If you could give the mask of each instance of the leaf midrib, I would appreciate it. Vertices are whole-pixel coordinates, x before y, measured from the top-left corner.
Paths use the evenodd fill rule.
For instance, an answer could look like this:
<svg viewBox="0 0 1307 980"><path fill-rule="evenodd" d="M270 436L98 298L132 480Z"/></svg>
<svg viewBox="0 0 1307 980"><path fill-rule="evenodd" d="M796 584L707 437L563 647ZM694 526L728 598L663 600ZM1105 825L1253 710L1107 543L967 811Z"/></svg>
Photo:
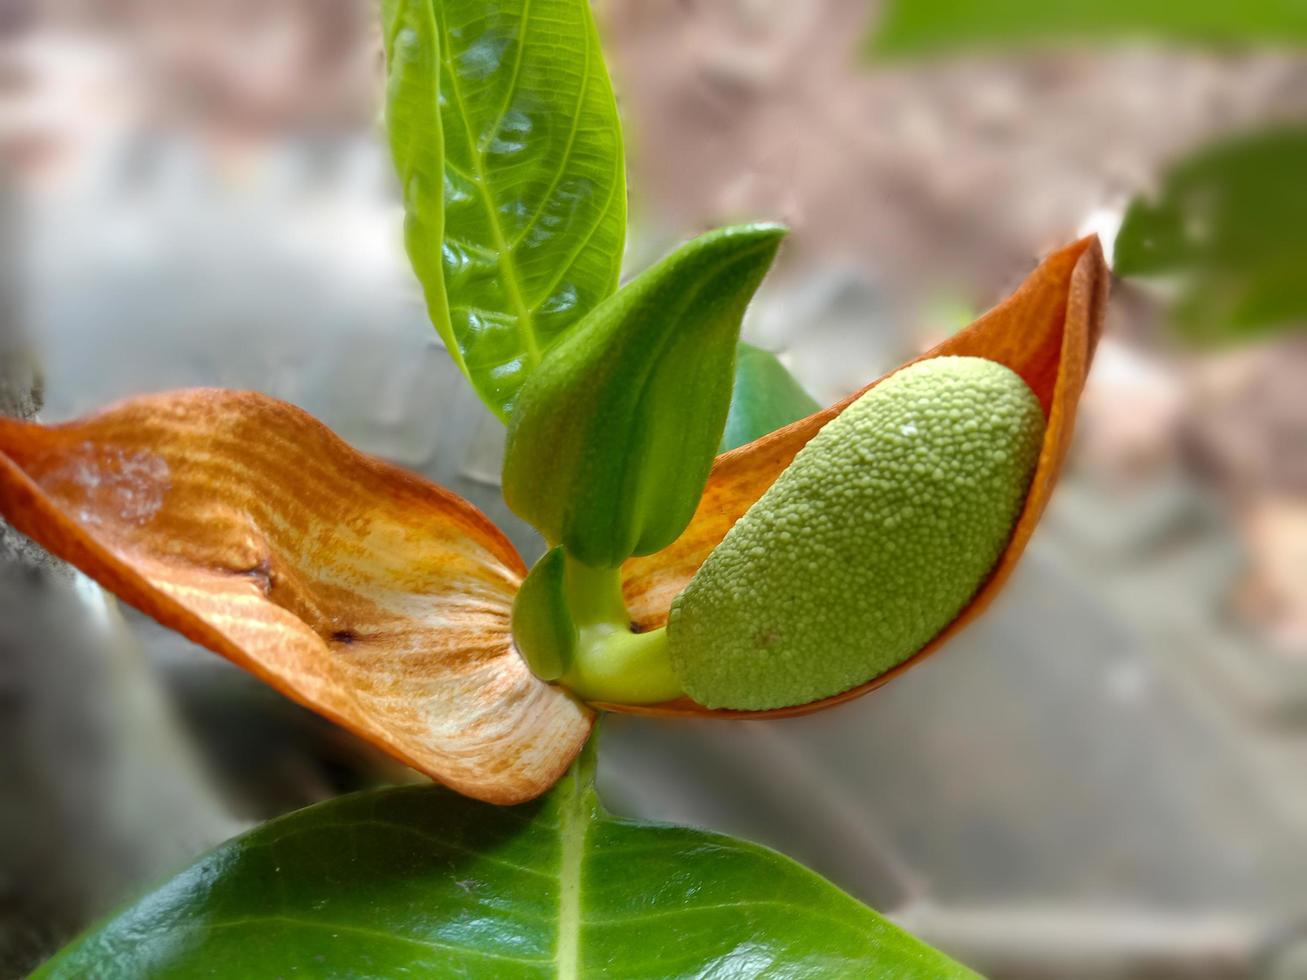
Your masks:
<svg viewBox="0 0 1307 980"><path fill-rule="evenodd" d="M556 960L556 969L559 980L573 980L580 976L579 965L581 917L581 882L586 840L590 819L585 806L586 792L576 766L565 777L569 791L560 801L559 820L560 854L559 879L559 927Z"/></svg>

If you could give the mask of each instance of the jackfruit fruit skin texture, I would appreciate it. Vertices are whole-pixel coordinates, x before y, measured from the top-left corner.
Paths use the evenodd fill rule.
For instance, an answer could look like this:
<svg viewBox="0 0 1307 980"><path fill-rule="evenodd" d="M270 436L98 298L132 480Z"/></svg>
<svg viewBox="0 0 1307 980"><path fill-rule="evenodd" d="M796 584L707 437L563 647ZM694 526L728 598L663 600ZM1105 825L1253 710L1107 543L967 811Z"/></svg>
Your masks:
<svg viewBox="0 0 1307 980"><path fill-rule="evenodd" d="M827 424L728 533L673 604L668 625L669 656L687 694L705 707L759 710L803 704L843 692L884 673L913 655L954 619L978 589L1004 549L1023 504L1038 460L1045 422L1037 398L1020 377L1005 366L981 358L944 357L919 362L892 375Z"/></svg>

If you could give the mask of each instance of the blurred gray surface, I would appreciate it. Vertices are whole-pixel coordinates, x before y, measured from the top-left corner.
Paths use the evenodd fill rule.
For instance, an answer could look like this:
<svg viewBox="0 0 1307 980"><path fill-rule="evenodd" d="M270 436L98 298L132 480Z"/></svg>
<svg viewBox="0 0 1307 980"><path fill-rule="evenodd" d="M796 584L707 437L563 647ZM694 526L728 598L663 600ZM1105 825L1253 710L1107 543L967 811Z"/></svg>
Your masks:
<svg viewBox="0 0 1307 980"><path fill-rule="evenodd" d="M846 836L822 827L829 818L861 813L863 833L907 869L904 891L967 907L988 902L1127 903L1195 911L1232 907L1278 912L1302 901L1307 862L1298 803L1267 777L1272 754L1230 735L1231 718L1174 681L1138 633L1125 627L1047 557L1046 541L1030 555L991 613L933 658L868 698L813 717L763 723L609 721L605 750L623 806L645 815L690 822L719 821L722 793L739 822L855 892L866 893L857 862L845 849ZM799 765L815 791L786 785L786 773ZM649 757L643 746L649 740L676 747Z"/></svg>
<svg viewBox="0 0 1307 980"><path fill-rule="evenodd" d="M160 694L157 678L126 630L113 599L0 520L0 746L0 977L24 975L106 909L206 848L242 829L210 791ZM26 336L10 247L20 240L23 224L0 179L0 415L31 419L41 406L40 376Z"/></svg>
<svg viewBox="0 0 1307 980"><path fill-rule="evenodd" d="M523 547L531 547L531 533L502 506L496 485L503 428L475 397L439 343L401 250L399 208L390 201L390 165L379 142L312 145L286 151L267 163L254 181L230 181L184 145L149 140L116 149L95 182L40 208L29 277L33 285L32 315L47 374L47 418L72 417L131 394L205 385L258 390L298 404L360 448L426 474L485 509Z"/></svg>

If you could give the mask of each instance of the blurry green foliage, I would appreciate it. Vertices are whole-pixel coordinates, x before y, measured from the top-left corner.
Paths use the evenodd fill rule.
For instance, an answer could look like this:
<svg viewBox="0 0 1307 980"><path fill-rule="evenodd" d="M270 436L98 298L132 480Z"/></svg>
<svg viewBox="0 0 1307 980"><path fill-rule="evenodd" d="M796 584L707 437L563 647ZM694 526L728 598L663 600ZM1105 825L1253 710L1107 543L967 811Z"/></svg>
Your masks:
<svg viewBox="0 0 1307 980"><path fill-rule="evenodd" d="M1307 126L1294 126L1253 134L1205 148L1175 167L1166 177L1157 196L1137 198L1129 207L1116 244L1115 269L1122 276L1166 276L1175 278L1179 290L1174 306L1175 322L1190 339L1207 342L1240 339L1256 333L1307 324Z"/></svg>
<svg viewBox="0 0 1307 980"><path fill-rule="evenodd" d="M719 449L723 452L742 446L819 410L820 406L789 373L774 354L742 342L738 349L732 399L726 425Z"/></svg>
<svg viewBox="0 0 1307 980"><path fill-rule="evenodd" d="M1143 38L1207 42L1307 42L1307 4L1301 0L1099 0L1093 3L1068 0L889 0L879 16L868 49L875 56L913 55L980 46L990 47L1036 42Z"/></svg>
<svg viewBox="0 0 1307 980"><path fill-rule="evenodd" d="M1115 249L1115 272L1121 276L1168 277L1178 289L1173 309L1176 324L1189 340L1204 342L1229 341L1307 323L1307 126L1290 126L1244 136L1201 149L1166 175L1157 196L1136 198L1129 207ZM1106 41L1138 37L1211 43L1234 42L1307 43L1307 0L1248 0L1244 2L1174 2L1170 0L1101 0L1097 3L1041 2L1034 0L888 0L867 47L873 56L911 56L980 47L1014 46L1040 42Z"/></svg>

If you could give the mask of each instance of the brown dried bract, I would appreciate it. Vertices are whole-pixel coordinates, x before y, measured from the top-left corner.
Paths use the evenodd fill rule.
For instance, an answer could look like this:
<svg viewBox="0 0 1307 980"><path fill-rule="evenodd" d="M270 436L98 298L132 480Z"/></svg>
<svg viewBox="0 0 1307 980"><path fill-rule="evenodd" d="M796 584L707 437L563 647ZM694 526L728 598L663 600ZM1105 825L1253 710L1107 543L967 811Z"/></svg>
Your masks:
<svg viewBox="0 0 1307 980"><path fill-rule="evenodd" d="M1007 582L1040 519L1062 469L1073 430L1077 406L1101 330L1107 302L1109 276L1098 240L1091 236L1050 255L1008 299L962 331L916 360L950 355L983 357L1006 365L1022 376L1038 397L1048 419L1042 450L1026 503L999 563L964 611L927 646L898 667L842 694L804 705L758 712L707 709L686 698L651 706L599 704L602 709L647 715L746 718L793 716L818 711L873 691L930 655L984 611ZM883 377L838 404L718 458L692 523L676 542L654 555L629 560L623 567L624 591L636 627L648 630L665 624L672 602L733 525L789 465L799 450L827 423Z"/></svg>
<svg viewBox="0 0 1307 980"><path fill-rule="evenodd" d="M509 541L470 503L399 469L357 453L305 412L253 393L197 390L133 399L77 423L48 427L0 419L0 512L10 523L159 622L239 664L279 690L432 777L470 796L497 803L519 803L543 793L561 776L589 736L592 713L561 690L535 679L514 650L510 632L511 603L526 569Z"/></svg>

